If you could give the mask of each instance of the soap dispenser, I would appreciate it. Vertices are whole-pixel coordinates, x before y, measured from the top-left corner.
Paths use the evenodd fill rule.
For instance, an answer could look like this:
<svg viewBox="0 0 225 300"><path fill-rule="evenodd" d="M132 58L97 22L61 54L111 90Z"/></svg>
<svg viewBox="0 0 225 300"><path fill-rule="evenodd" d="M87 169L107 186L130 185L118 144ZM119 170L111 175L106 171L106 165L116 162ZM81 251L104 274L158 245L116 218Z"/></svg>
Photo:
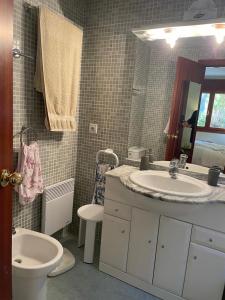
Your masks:
<svg viewBox="0 0 225 300"><path fill-rule="evenodd" d="M149 152L149 163L153 163L154 161L152 150L150 147Z"/></svg>
<svg viewBox="0 0 225 300"><path fill-rule="evenodd" d="M141 157L140 168L140 170L148 170L149 168L149 154L147 150L146 151L144 155L144 156Z"/></svg>

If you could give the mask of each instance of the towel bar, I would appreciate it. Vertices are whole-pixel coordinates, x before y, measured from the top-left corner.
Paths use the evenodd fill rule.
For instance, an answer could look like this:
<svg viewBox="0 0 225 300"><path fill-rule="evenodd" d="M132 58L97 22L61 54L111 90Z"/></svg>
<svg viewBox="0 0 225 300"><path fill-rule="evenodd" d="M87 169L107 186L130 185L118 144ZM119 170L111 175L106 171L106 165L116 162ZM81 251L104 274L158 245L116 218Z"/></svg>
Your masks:
<svg viewBox="0 0 225 300"><path fill-rule="evenodd" d="M20 133L20 141L22 145L23 139L23 134L27 133L29 131L33 131L33 133L35 137L35 141L39 140L38 139L36 131L31 127L28 127L22 126Z"/></svg>
<svg viewBox="0 0 225 300"><path fill-rule="evenodd" d="M38 138L37 133L32 127L28 127L22 126L21 131L16 133L13 137L13 138L19 135L20 135L20 142L22 145L23 139L23 134L24 134L28 131L33 131L33 133L35 137L35 139L33 140L38 141Z"/></svg>
<svg viewBox="0 0 225 300"><path fill-rule="evenodd" d="M96 155L96 162L98 165L99 161L99 157L101 153L109 154L110 155L114 157L116 164L115 162L115 167L118 167L119 165L119 159L117 155L117 154L114 153L112 149L106 149L104 150L99 150Z"/></svg>

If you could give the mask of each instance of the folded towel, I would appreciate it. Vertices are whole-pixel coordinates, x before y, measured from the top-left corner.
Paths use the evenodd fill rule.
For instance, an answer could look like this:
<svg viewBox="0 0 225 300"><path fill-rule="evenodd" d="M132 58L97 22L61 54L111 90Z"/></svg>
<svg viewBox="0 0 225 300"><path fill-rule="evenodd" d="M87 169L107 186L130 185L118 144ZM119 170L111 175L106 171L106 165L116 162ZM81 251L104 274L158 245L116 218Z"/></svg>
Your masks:
<svg viewBox="0 0 225 300"><path fill-rule="evenodd" d="M39 154L39 148L37 143L35 141L29 145L22 143L19 153L17 171L23 175L23 181L21 185L15 187L15 189L19 194L19 202L23 205L27 204L31 202L35 199L36 195L43 192L43 181L41 171L41 166Z"/></svg>
<svg viewBox="0 0 225 300"><path fill-rule="evenodd" d="M82 30L65 19L65 17L55 14L47 8L43 6L39 8L39 27L38 40L37 57L35 79L35 86L36 90L43 93L45 100L45 105L46 117L45 124L48 129L52 131L75 131L76 127L75 120L76 110L79 94L79 89L81 62L82 42L83 34Z"/></svg>
<svg viewBox="0 0 225 300"><path fill-rule="evenodd" d="M110 165L108 164L98 164L96 165L96 169L95 186L94 193L92 201L92 204L95 204L104 205L105 185L106 181L105 173L111 169Z"/></svg>

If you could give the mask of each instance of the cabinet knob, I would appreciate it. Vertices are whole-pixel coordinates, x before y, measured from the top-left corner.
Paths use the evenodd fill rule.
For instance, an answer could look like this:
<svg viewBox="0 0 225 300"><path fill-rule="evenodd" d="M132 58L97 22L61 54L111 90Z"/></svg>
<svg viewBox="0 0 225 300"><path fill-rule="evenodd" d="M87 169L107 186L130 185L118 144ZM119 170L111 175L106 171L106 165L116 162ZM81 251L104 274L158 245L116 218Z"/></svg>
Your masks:
<svg viewBox="0 0 225 300"><path fill-rule="evenodd" d="M210 237L209 242L213 242L213 239L211 238Z"/></svg>
<svg viewBox="0 0 225 300"><path fill-rule="evenodd" d="M163 245L160 247L164 249L166 247Z"/></svg>
<svg viewBox="0 0 225 300"><path fill-rule="evenodd" d="M124 234L125 232L125 230L122 230L121 233Z"/></svg>
<svg viewBox="0 0 225 300"><path fill-rule="evenodd" d="M150 240L148 241L149 245L152 241Z"/></svg>
<svg viewBox="0 0 225 300"><path fill-rule="evenodd" d="M197 260L197 256L194 256L193 259L196 260Z"/></svg>

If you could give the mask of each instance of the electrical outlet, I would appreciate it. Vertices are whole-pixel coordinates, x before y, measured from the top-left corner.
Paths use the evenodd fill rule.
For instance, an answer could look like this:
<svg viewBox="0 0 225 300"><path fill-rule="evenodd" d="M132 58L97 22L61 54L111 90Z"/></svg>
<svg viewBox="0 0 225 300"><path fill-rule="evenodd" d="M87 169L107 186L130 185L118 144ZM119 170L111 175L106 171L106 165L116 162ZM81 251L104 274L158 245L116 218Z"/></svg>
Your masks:
<svg viewBox="0 0 225 300"><path fill-rule="evenodd" d="M89 126L89 133L92 134L97 134L98 130L98 124L90 123Z"/></svg>

